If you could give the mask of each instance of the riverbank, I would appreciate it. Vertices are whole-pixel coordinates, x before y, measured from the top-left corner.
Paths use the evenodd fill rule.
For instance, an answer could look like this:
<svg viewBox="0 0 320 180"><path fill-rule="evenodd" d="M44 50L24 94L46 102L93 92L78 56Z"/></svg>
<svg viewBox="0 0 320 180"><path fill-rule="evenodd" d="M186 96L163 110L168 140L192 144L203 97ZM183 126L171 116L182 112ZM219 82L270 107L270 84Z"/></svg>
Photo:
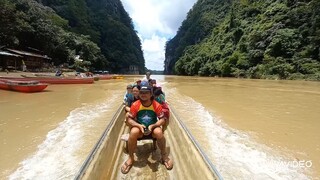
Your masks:
<svg viewBox="0 0 320 180"><path fill-rule="evenodd" d="M50 76L55 76L55 73L51 72L44 72L38 73L32 72L14 71L16 72L0 72L0 77L22 77L22 75L33 76L35 76L35 74L40 74ZM75 71L73 72L64 72L63 74L66 76L75 76L76 72Z"/></svg>

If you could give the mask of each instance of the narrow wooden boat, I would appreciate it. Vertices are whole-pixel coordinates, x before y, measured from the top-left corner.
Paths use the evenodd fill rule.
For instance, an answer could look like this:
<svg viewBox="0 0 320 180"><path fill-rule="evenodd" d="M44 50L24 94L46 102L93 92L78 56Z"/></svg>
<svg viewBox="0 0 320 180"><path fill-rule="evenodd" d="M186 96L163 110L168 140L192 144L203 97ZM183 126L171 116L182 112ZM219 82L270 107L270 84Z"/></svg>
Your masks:
<svg viewBox="0 0 320 180"><path fill-rule="evenodd" d="M101 75L97 74L99 75L94 75L94 77L98 77L100 81L101 80L109 80L113 78L111 75Z"/></svg>
<svg viewBox="0 0 320 180"><path fill-rule="evenodd" d="M51 77L30 77L24 76L26 77L20 77L22 78L16 77L0 77L0 78L5 79L23 81L39 81L40 83L57 84L90 84L94 83L94 79L93 77L83 78L77 78L59 77L55 77L57 78Z"/></svg>
<svg viewBox="0 0 320 180"><path fill-rule="evenodd" d="M22 77L29 78L27 77L35 78L33 77L36 76L34 77L45 78L67 78L63 76L59 77L54 75L48 74L41 74L36 73L32 74L35 76L32 76L21 75ZM99 81L100 79L100 76L92 75L94 76L88 76L90 79L91 77L95 80L93 81ZM68 78L79 78L79 76L68 76ZM103 80L108 79L105 77L101 77L102 79L100 80ZM83 78L88 78L86 77L80 77ZM111 79L113 77L108 78Z"/></svg>
<svg viewBox="0 0 320 180"><path fill-rule="evenodd" d="M16 91L21 92L28 93L39 92L44 90L48 85L48 84L39 83L38 81L16 81L12 80L0 79L0 89Z"/></svg>
<svg viewBox="0 0 320 180"><path fill-rule="evenodd" d="M124 79L124 76L120 75L112 75L112 79Z"/></svg>
<svg viewBox="0 0 320 180"><path fill-rule="evenodd" d="M116 113L99 140L82 166L75 179L209 179L222 179L217 170L207 157L201 148L181 120L176 115L171 107L170 124L164 133L167 141L167 148L169 151L169 156L174 160L174 166L172 170L168 171L160 162L160 149L154 150L152 141L146 140L139 141L135 155L135 161L132 168L128 174L122 174L120 171L120 167L128 157L125 153L125 143L120 140L122 135L128 132L128 128L124 124L125 113L122 105Z"/></svg>
<svg viewBox="0 0 320 180"><path fill-rule="evenodd" d="M34 76L39 77L54 77L54 75L48 74L34 73L33 74Z"/></svg>

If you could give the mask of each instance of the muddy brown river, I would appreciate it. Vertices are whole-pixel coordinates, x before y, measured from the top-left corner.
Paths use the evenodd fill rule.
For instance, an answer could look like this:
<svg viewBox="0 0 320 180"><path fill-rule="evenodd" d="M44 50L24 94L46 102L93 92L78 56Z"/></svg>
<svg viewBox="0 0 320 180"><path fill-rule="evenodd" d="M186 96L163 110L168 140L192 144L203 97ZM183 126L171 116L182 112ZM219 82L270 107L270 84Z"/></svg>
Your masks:
<svg viewBox="0 0 320 180"><path fill-rule="evenodd" d="M159 82L164 90L168 101L202 147L208 156L225 179L315 179L320 177L320 82L231 79L200 77L151 76ZM20 93L0 90L0 179L72 179L75 175L112 117L122 100L127 84L143 76L129 76L124 79L100 81L87 85L50 85L44 92L31 94Z"/></svg>

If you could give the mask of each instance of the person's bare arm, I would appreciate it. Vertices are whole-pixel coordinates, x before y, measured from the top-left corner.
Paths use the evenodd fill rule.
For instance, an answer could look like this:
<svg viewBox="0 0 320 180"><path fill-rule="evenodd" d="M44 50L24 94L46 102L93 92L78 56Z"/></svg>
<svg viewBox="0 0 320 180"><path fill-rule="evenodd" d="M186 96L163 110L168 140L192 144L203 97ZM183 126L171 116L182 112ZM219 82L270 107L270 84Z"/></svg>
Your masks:
<svg viewBox="0 0 320 180"><path fill-rule="evenodd" d="M143 134L144 132L144 130L145 126L136 122L135 120L130 117L128 119L128 124L129 124L133 127L138 127Z"/></svg>
<svg viewBox="0 0 320 180"><path fill-rule="evenodd" d="M151 132L154 128L159 127L165 124L165 120L166 119L163 118L159 119L156 123L149 125L148 129L149 129Z"/></svg>
<svg viewBox="0 0 320 180"><path fill-rule="evenodd" d="M130 107L129 106L125 106L125 111L128 112L130 111Z"/></svg>

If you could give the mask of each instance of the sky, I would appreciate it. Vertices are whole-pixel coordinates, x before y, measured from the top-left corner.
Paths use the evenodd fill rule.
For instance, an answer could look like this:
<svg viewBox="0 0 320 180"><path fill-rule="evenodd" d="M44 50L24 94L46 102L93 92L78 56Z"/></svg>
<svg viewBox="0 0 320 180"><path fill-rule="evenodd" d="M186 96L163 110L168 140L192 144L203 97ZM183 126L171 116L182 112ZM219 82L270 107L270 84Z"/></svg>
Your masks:
<svg viewBox="0 0 320 180"><path fill-rule="evenodd" d="M144 53L145 63L146 67L151 70L164 70L165 50L165 44L167 41L175 36L178 29L181 25L182 21L186 18L188 12L192 7L197 0L121 0L126 11L127 11L133 22L135 30L137 31L141 41L142 45L142 49Z"/></svg>

